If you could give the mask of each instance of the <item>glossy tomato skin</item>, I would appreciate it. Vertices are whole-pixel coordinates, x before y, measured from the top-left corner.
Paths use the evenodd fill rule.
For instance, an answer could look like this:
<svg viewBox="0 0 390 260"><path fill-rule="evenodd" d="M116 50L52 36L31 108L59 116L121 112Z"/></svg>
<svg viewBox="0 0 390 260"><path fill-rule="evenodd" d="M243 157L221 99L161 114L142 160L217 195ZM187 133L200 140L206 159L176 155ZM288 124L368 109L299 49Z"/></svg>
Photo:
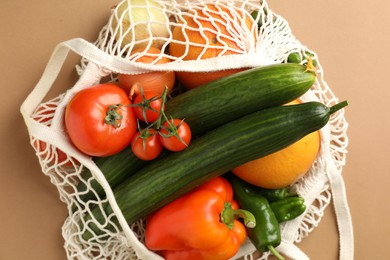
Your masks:
<svg viewBox="0 0 390 260"><path fill-rule="evenodd" d="M79 150L88 155L99 157L109 156L119 152L129 145L137 129L136 117L131 106L131 102L125 91L116 85L109 83L101 84L79 91L68 104L65 113L65 125L70 138L72 142ZM122 118L118 127L110 124L107 124L105 120L109 106L121 104L116 110Z"/></svg>
<svg viewBox="0 0 390 260"><path fill-rule="evenodd" d="M160 132L160 139L163 146L167 149L175 152L183 150L190 144L191 138L191 130L189 126L185 121L178 119L171 119L163 123ZM169 124L170 122L175 128L174 130ZM177 137L180 136L181 140Z"/></svg>
<svg viewBox="0 0 390 260"><path fill-rule="evenodd" d="M157 131L153 129L148 129L146 130L142 130L146 132L138 132L134 135L131 146L133 152L139 159L148 161L157 158L161 153L163 149L159 136Z"/></svg>
<svg viewBox="0 0 390 260"><path fill-rule="evenodd" d="M156 121L159 117L162 105L162 101L161 94L151 91L146 91L146 92L138 94L135 98L133 102L134 106L134 111L137 118L145 122L150 123Z"/></svg>

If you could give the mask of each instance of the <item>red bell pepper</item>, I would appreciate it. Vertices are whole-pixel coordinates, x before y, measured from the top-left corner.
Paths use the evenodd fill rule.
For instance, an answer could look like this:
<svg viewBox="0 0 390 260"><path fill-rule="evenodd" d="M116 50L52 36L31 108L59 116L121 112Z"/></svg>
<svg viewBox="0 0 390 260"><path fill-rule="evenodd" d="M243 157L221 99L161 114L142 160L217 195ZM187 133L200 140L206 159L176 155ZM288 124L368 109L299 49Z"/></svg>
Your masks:
<svg viewBox="0 0 390 260"><path fill-rule="evenodd" d="M228 259L236 254L240 246L247 236L245 226L236 218L243 218L246 227L255 227L255 218L250 212L238 209L238 205L233 199L233 191L231 186L223 177L216 177L183 196L173 201L149 216L146 223L145 244L151 250L156 251L168 260L179 260L192 259L196 260L209 259L217 260Z"/></svg>

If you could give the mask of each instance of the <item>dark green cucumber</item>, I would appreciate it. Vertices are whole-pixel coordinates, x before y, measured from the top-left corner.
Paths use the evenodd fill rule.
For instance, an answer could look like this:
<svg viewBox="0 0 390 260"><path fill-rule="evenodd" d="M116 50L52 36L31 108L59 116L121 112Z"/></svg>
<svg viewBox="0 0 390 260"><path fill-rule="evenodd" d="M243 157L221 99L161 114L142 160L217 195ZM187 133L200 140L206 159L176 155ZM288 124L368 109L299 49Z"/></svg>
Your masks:
<svg viewBox="0 0 390 260"><path fill-rule="evenodd" d="M300 139L306 135L323 127L328 121L332 113L347 105L345 101L330 108L318 102L310 102L296 105L275 107L256 112L228 123L207 133L195 140L184 150L153 161L134 174L117 188L113 190L118 205L128 223L131 224L144 217L204 182L214 177L225 173L234 168L247 162L267 155L284 148ZM91 212L98 222L105 223L98 207ZM88 227L96 233L100 233L92 221ZM103 210L109 215L113 210L107 204ZM84 237L88 239L92 236L88 231Z"/></svg>
<svg viewBox="0 0 390 260"><path fill-rule="evenodd" d="M279 64L255 68L240 72L209 83L181 94L166 103L165 113L169 116L176 118L184 118L189 125L194 136L215 128L227 122L248 114L265 108L284 104L298 98L310 89L316 78L315 73L307 70L306 66L298 64L289 63L287 64Z"/></svg>
<svg viewBox="0 0 390 260"><path fill-rule="evenodd" d="M166 103L165 113L169 116L184 119L190 125L193 136L201 134L227 122L250 113L265 108L285 104L299 97L307 91L313 84L316 77L314 73L306 70L305 66L297 64L279 64L259 68L255 68L235 74L188 91L175 97ZM119 154L108 157L94 159L95 162L102 171L111 187L114 188L134 172L148 163L141 160L134 156L130 149L128 148ZM87 192L88 187L86 182L80 182L77 189L82 200L96 199L96 193L101 197L104 193L103 189L96 180L92 180L91 184L95 192ZM84 173L86 177L92 176L87 168Z"/></svg>
<svg viewBox="0 0 390 260"><path fill-rule="evenodd" d="M130 174L139 170L147 162L137 158L132 151L130 146L119 153L115 155L107 157L97 157L93 158L95 163L105 176L107 180L111 187L115 187L125 178ZM97 199L96 196L103 197L104 191L103 187L94 179L90 179L90 181L83 181L79 183L77 187L77 191L81 200L85 202L89 200ZM88 180L92 175L89 169L86 168L83 173L83 179ZM94 191L93 193L90 188L90 186Z"/></svg>

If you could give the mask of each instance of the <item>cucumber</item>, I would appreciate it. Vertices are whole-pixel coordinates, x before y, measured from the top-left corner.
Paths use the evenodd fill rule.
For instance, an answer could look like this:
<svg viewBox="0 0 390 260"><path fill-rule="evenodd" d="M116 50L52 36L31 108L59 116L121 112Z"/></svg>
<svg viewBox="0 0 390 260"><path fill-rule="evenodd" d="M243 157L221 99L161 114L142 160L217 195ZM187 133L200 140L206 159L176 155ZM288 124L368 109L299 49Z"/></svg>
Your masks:
<svg viewBox="0 0 390 260"><path fill-rule="evenodd" d="M166 103L165 110L166 115L185 120L190 125L193 137L199 135L227 122L252 112L265 108L285 104L301 96L312 86L316 78L315 72L307 71L305 66L298 64L278 64L250 69L209 83L194 89L189 90L173 98ZM93 159L102 171L111 187L114 188L133 173L148 163L140 160L128 148L118 154L108 157ZM96 199L96 195L103 196L104 190L95 179L90 184L96 192L87 192L87 183L81 181L77 188L81 199L85 201ZM87 168L84 174L88 177L92 175Z"/></svg>
<svg viewBox="0 0 390 260"><path fill-rule="evenodd" d="M346 100L330 108L318 102L310 102L296 105L275 107L256 112L228 123L205 134L192 142L188 148L178 153L174 153L154 161L144 167L119 186L113 190L118 205L128 223L131 224L144 217L211 178L221 175L242 164L275 152L297 141L306 135L323 127L328 121L331 114L347 105ZM112 228L111 224L105 222L100 207L96 207L92 212L97 221L108 229ZM97 234L101 233L92 220L87 228ZM107 204L102 208L106 214L111 214L113 209ZM91 238L92 234L88 231L83 234L85 239Z"/></svg>
<svg viewBox="0 0 390 260"><path fill-rule="evenodd" d="M166 103L165 113L169 116L176 118L184 118L186 122L191 128L193 135L197 135L202 134L223 124L247 114L269 107L281 105L298 98L310 89L316 78L315 72L307 70L306 66L298 64L289 63L287 64L279 64L255 68L240 72L209 83L181 94Z"/></svg>
<svg viewBox="0 0 390 260"><path fill-rule="evenodd" d="M139 170L147 162L137 158L132 151L130 146L119 153L112 156L106 157L94 157L93 160L94 162L102 172L107 180L111 187L115 187L130 173ZM86 202L90 200L95 200L99 197L96 196L102 197L104 193L104 189L95 179L91 179L91 181L81 181L77 186L77 190L79 197L82 201ZM85 168L83 174L83 179L86 180L93 176L89 169ZM90 185L95 192L88 189Z"/></svg>

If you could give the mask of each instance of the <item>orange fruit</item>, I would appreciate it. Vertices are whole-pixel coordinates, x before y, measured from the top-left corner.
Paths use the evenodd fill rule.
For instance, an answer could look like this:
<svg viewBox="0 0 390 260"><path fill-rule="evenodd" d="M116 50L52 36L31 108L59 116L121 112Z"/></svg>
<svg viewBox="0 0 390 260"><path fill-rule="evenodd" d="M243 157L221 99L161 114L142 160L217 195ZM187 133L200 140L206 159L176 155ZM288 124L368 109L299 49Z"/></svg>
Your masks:
<svg viewBox="0 0 390 260"><path fill-rule="evenodd" d="M269 189L276 189L288 186L292 184L305 175L316 159L320 148L320 144L321 140L319 131L314 131L293 144L281 150L264 157L246 163L232 170L235 175L247 182L257 186ZM299 101L295 101L288 104L295 104Z"/></svg>
<svg viewBox="0 0 390 260"><path fill-rule="evenodd" d="M253 40L257 37L255 25L253 20L249 14L236 8L228 8L222 4L207 4L201 9L196 9L183 14L183 18L186 22L182 22L173 29L172 36L173 40L170 44L169 49L171 55L186 60L206 59L224 55L241 54L247 51L245 45L242 40L242 36L249 39L244 33L253 32ZM208 72L176 72L177 77L185 87L192 88L231 74L244 70L244 67L239 69L232 69Z"/></svg>

